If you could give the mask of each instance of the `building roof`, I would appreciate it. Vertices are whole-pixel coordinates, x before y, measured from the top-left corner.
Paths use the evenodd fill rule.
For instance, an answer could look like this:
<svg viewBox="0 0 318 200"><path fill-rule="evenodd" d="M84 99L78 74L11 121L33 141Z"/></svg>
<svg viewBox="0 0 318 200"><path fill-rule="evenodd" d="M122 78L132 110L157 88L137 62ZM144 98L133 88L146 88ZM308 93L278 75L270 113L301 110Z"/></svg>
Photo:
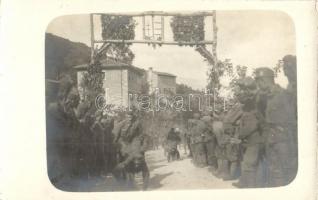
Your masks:
<svg viewBox="0 0 318 200"><path fill-rule="evenodd" d="M102 69L106 69L104 70L111 69L128 69L133 70L141 74L145 72L145 70L129 64L119 61L118 61L113 58L110 58L106 59L100 60ZM76 70L79 71L87 70L87 68L89 64L83 64L72 67ZM176 75L164 72L154 71L152 71L158 75L163 76L177 77L176 76Z"/></svg>
<svg viewBox="0 0 318 200"><path fill-rule="evenodd" d="M106 70L109 69L128 69L133 70L139 73L143 73L146 71L144 70L139 68L132 65L128 64L118 61L116 61L112 59L104 59L100 61L101 63L101 67ZM78 71L87 70L89 64L83 64L75 66L73 68Z"/></svg>
<svg viewBox="0 0 318 200"><path fill-rule="evenodd" d="M161 76L168 76L175 77L177 76L169 73L163 72L154 71L155 73Z"/></svg>

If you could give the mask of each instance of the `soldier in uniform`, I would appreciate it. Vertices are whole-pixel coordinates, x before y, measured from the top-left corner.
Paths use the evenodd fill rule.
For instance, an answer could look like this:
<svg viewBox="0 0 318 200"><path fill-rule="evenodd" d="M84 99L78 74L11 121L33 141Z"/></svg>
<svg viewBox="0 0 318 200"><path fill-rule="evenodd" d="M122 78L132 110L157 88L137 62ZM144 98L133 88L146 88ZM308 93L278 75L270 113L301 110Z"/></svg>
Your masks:
<svg viewBox="0 0 318 200"><path fill-rule="evenodd" d="M226 171L225 169L224 171L224 166L223 162L226 158L225 154L225 150L224 145L225 147L224 131L222 117L218 111L215 111L213 115L212 131L215 136L216 140L216 145L214 150L215 152L215 156L217 160L217 170L212 172L215 176L220 178L225 177Z"/></svg>
<svg viewBox="0 0 318 200"><path fill-rule="evenodd" d="M76 164L73 159L74 150L73 145L75 141L78 127L78 121L75 114L75 110L78 105L79 101L79 97L78 92L72 81L69 77L63 77L60 82L58 94L58 98L56 102L51 102L47 107L47 150L48 173L49 177L53 184L58 184L59 180L65 176L73 176L77 174L77 168Z"/></svg>
<svg viewBox="0 0 318 200"><path fill-rule="evenodd" d="M167 154L168 162L170 162L172 158L172 160L175 160L180 159L180 154L178 150L178 144L180 143L181 139L178 133L175 128L171 128L167 136L166 140L167 150Z"/></svg>
<svg viewBox="0 0 318 200"><path fill-rule="evenodd" d="M265 144L266 160L268 164L267 181L268 186L272 187L285 185L291 182L296 175L297 163L295 163L293 158L294 154L293 146L291 144L292 137L296 124L296 109L294 104L290 100L288 93L282 88L274 82L274 72L268 68L264 67L256 69L255 74L255 78L261 94L260 96L265 99L264 120L262 127L262 132L265 138Z"/></svg>
<svg viewBox="0 0 318 200"><path fill-rule="evenodd" d="M96 168L95 162L96 160L95 145L93 132L91 128L95 120L94 117L96 110L95 112L94 106L92 106L90 102L81 102L78 107L77 112L77 116L79 120L80 124L79 125L78 138L78 142L76 142L77 150L77 152L75 156L77 158L78 162L78 166L81 175L85 175L88 179L89 177L97 175L95 166Z"/></svg>
<svg viewBox="0 0 318 200"><path fill-rule="evenodd" d="M213 133L213 121L211 116L207 114L200 120L204 121L208 129L205 139L205 143L207 154L207 161L208 165L212 167L212 171L215 171L217 168L217 160L215 154L216 139L214 134Z"/></svg>
<svg viewBox="0 0 318 200"><path fill-rule="evenodd" d="M114 127L114 119L111 117L107 115L103 115L103 116L100 122L103 129L103 142L102 140L103 146L103 150L102 148L103 154L103 161L104 165L103 166L103 170L106 176L115 166L114 167L115 161L115 156L114 158L115 153L112 141L113 143L112 131Z"/></svg>
<svg viewBox="0 0 318 200"><path fill-rule="evenodd" d="M262 119L260 114L256 107L256 97L257 89L255 81L251 77L247 77L238 81L239 90L237 90L236 96L237 98L243 106L242 107L243 112L239 124L239 137L242 141L241 145L243 154L243 159L241 163L241 175L238 183L233 183L234 186L241 188L257 187L257 171L260 159L261 151L263 144L263 139L261 135L260 126Z"/></svg>
<svg viewBox="0 0 318 200"><path fill-rule="evenodd" d="M242 109L240 104L237 104L237 105L227 112L223 119L224 125L224 136L225 144L224 144L226 160L223 160L223 164L225 175L224 177L221 177L225 180L231 180L235 179L239 176L240 148L240 141L238 138L238 127L239 121L242 115Z"/></svg>
<svg viewBox="0 0 318 200"><path fill-rule="evenodd" d="M191 132L193 124L193 119L188 119L187 127L186 138L189 151L189 157L193 157L191 140L193 139L191 138L192 136Z"/></svg>
<svg viewBox="0 0 318 200"><path fill-rule="evenodd" d="M287 92L290 94L293 100L296 105L294 106L297 106L297 65L296 56L288 55L283 57L283 70L288 80Z"/></svg>
<svg viewBox="0 0 318 200"><path fill-rule="evenodd" d="M136 113L132 111L126 114L126 119L119 124L117 128L116 132L114 132L115 138L114 142L118 145L118 163L114 169L114 173L116 177L120 181L126 181L128 189L132 188L134 184L133 182L134 172L142 171L143 181L143 189L147 188L149 180L149 170L145 158L145 152L148 147L147 138L145 134L143 134L141 123L138 119Z"/></svg>
<svg viewBox="0 0 318 200"><path fill-rule="evenodd" d="M104 133L104 128L101 122L102 116L103 118L102 112L101 110L97 110L94 115L94 121L90 128L92 133L93 150L94 154L93 159L94 157L94 162L90 164L92 164L93 171L95 176L100 176L102 172L104 165L104 146L103 142L104 140L104 136L103 131Z"/></svg>
<svg viewBox="0 0 318 200"><path fill-rule="evenodd" d="M97 110L94 115L95 120L91 128L93 134L94 152L94 170L96 175L102 175L103 173L107 174L113 166L112 165L112 158L110 154L112 153L112 137L111 132L113 128L113 120L105 115L104 116L102 110Z"/></svg>
<svg viewBox="0 0 318 200"><path fill-rule="evenodd" d="M200 115L199 113L195 113L194 115L193 124L191 131L192 136L191 137L192 148L193 158L194 163L196 166L203 167L207 165L207 156L205 144L205 138L208 131L208 128L205 123L201 120L200 119Z"/></svg>
<svg viewBox="0 0 318 200"><path fill-rule="evenodd" d="M295 113L296 117L296 122L297 120L297 63L296 56L288 55L283 58L283 69L284 73L288 79L287 92L293 102L292 103L296 111ZM293 156L294 160L293 162L296 166L298 162L298 147L297 126L297 122L296 124L295 122L294 127L290 127L291 131L294 134L291 134L291 143L290 143Z"/></svg>

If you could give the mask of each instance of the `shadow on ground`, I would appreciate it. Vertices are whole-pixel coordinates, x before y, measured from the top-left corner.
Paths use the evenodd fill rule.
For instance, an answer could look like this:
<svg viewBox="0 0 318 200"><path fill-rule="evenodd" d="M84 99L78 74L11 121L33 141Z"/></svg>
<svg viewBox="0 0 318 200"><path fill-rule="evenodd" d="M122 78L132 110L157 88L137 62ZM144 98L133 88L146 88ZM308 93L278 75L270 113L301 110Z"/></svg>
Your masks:
<svg viewBox="0 0 318 200"><path fill-rule="evenodd" d="M162 187L161 181L167 177L173 174L173 172L168 172L170 173L160 174L161 175L156 174L151 178L150 179L149 190L152 190Z"/></svg>

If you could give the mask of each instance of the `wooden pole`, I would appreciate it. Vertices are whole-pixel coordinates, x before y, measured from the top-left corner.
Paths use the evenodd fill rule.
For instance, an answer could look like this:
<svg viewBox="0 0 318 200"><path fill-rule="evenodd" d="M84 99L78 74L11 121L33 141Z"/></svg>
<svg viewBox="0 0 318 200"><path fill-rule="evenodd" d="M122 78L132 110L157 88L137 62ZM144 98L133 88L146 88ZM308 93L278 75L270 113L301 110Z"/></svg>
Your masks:
<svg viewBox="0 0 318 200"><path fill-rule="evenodd" d="M212 14L213 14L212 17L212 25L213 37L213 41L214 43L212 45L212 54L214 62L214 66L212 66L217 73L217 74L219 78L219 69L217 69L217 65L218 61L217 56L217 49L216 51L217 45L217 34L216 17L216 11L213 11ZM214 88L216 87L212 85L211 87ZM215 89L214 90L215 92Z"/></svg>
<svg viewBox="0 0 318 200"><path fill-rule="evenodd" d="M155 32L154 21L154 17L152 14L151 18L152 22L152 40L155 40Z"/></svg>
<svg viewBox="0 0 318 200"><path fill-rule="evenodd" d="M90 25L91 41L91 63L94 63L94 52L95 54L94 50L95 52L94 46L95 42L94 35L94 22L93 18L94 14L90 14Z"/></svg>
<svg viewBox="0 0 318 200"><path fill-rule="evenodd" d="M216 62L214 63L217 63L217 32L216 17L216 11L213 11L213 21L212 19L213 23L213 38L214 44L212 46L212 53L214 57Z"/></svg>
<svg viewBox="0 0 318 200"><path fill-rule="evenodd" d="M142 43L146 44L151 43L159 44L172 45L197 45L210 44L214 44L214 41L207 41L189 42L181 42L169 41L169 42L153 40L95 40L94 43L123 43L127 44L136 43Z"/></svg>
<svg viewBox="0 0 318 200"><path fill-rule="evenodd" d="M133 17L148 16L154 15L159 16L211 16L213 15L213 11L194 12L169 12L153 11L150 11L146 12L139 12L121 13L95 13L93 14L100 15L118 16L131 16Z"/></svg>
<svg viewBox="0 0 318 200"><path fill-rule="evenodd" d="M143 30L142 28L143 34L143 39L146 39L145 28L145 16L142 16L142 24Z"/></svg>
<svg viewBox="0 0 318 200"><path fill-rule="evenodd" d="M164 20L164 16L161 16L161 36L162 40L161 38L162 42L164 39L164 24L165 26Z"/></svg>

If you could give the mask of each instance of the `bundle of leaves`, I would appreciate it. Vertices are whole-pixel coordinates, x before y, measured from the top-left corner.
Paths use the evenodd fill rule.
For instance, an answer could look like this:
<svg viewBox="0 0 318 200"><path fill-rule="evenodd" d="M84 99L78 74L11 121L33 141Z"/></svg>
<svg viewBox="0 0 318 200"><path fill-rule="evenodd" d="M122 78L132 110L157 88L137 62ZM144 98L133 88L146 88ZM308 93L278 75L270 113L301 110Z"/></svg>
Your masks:
<svg viewBox="0 0 318 200"><path fill-rule="evenodd" d="M227 58L225 61L217 61L217 64L209 69L207 73L208 78L208 82L207 89L210 89L208 90L212 91L216 89L219 90L221 86L220 79L225 73L225 72L230 73L231 73L232 69L232 62L231 64Z"/></svg>
<svg viewBox="0 0 318 200"><path fill-rule="evenodd" d="M104 75L102 72L102 70L100 62L98 60L88 66L87 73L84 73L83 77L81 81L81 86L83 89L84 95L83 93L84 98L84 102L85 100L89 105L93 105L98 95L104 94L105 92L103 87L103 83Z"/></svg>
<svg viewBox="0 0 318 200"><path fill-rule="evenodd" d="M196 42L203 41L205 36L204 29L204 16L173 16L170 24L172 29L174 40L178 42Z"/></svg>
<svg viewBox="0 0 318 200"><path fill-rule="evenodd" d="M102 33L102 38L105 40L133 40L135 37L135 29L136 23L134 19L132 17L128 16L117 16L105 15L101 15ZM108 52L107 52L110 56L128 64L131 64L133 59L134 59L134 53L130 50L129 46L132 44L122 43L112 43L109 48Z"/></svg>

